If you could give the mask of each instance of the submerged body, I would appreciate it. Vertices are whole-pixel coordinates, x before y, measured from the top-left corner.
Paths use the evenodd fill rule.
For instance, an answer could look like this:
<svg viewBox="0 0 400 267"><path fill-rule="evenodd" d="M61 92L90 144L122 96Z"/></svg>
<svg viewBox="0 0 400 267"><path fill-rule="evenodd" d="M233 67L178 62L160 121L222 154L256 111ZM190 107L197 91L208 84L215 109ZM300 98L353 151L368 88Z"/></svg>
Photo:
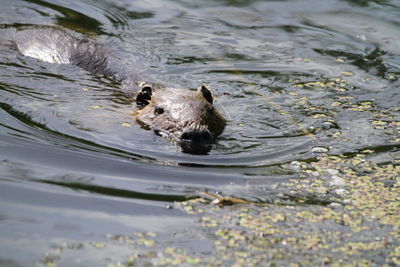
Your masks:
<svg viewBox="0 0 400 267"><path fill-rule="evenodd" d="M101 74L120 82L129 87L136 95L136 108L134 115L137 122L146 129L150 129L167 139L180 145L184 152L199 154L207 153L218 135L222 133L226 123L224 119L213 106L213 98L211 92L203 85L196 91L179 88L165 88L147 83L140 79L135 71L127 69L119 62L117 57L106 47L91 39L85 38L78 38L66 31L52 28L41 28L24 30L17 34L16 41L18 49L23 55L32 57L49 63L66 64L72 64L94 73Z"/></svg>

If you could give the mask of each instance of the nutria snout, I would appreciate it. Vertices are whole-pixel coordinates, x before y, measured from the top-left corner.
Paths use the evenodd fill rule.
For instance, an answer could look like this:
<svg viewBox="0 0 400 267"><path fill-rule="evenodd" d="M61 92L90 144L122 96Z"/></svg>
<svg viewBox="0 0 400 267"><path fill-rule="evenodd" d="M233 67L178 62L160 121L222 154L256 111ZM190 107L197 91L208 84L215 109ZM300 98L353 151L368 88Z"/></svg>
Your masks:
<svg viewBox="0 0 400 267"><path fill-rule="evenodd" d="M211 133L207 130L197 131L199 130L191 130L189 131L185 131L181 136L181 142L203 143L207 143L211 142L212 138L212 137Z"/></svg>
<svg viewBox="0 0 400 267"><path fill-rule="evenodd" d="M187 153L196 154L207 154L211 149L212 145L215 141L215 140L212 135L208 129L204 129L202 130L188 130L183 132L181 136L179 144L183 152Z"/></svg>

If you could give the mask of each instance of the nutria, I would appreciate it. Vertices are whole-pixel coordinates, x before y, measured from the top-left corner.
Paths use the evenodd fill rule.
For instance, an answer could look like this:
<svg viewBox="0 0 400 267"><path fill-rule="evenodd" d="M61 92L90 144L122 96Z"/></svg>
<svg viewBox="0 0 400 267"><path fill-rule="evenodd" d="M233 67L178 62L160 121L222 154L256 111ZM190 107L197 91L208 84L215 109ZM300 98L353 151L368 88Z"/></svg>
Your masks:
<svg viewBox="0 0 400 267"><path fill-rule="evenodd" d="M208 152L216 137L221 134L226 124L225 120L213 106L213 97L210 91L203 85L196 91L178 88L165 88L161 86L143 81L134 70L124 69L122 64L111 50L92 39L78 37L74 34L61 29L45 27L43 28L23 30L17 33L16 42L19 51L24 55L52 63L76 65L84 69L113 79L130 88L136 95L136 107L134 113L135 119L143 128L152 130L157 134L181 146L183 152L198 154L203 154Z"/></svg>

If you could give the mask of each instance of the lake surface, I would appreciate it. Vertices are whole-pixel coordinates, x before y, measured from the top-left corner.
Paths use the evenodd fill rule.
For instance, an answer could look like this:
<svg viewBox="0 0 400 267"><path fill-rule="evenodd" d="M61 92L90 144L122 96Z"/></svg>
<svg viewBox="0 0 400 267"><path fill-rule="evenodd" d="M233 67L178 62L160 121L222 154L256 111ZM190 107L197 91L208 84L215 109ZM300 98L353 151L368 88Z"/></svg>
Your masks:
<svg viewBox="0 0 400 267"><path fill-rule="evenodd" d="M294 173L291 163L311 161L322 152L341 156L372 148L377 162L390 161L393 154L400 154L399 129L384 133L370 125L375 116L338 109L339 104L350 110L367 108L393 110L391 119L399 121L400 87L400 3L396 1L294 1L188 1L134 1L120 0L82 1L0 0L0 207L0 266L26 266L38 261L53 242L96 240L109 233L154 232L173 232L190 225L193 219L179 208L173 208L175 203L208 191L260 201L276 197L273 191L260 193L257 188L265 186L270 188L293 177ZM129 68L129 62L146 77L166 86L176 86L193 89L205 84L214 92L216 106L228 120L228 126L207 155L183 154L177 146L136 125L132 116L134 105L130 97L119 90L118 84L73 66L50 64L20 55L12 43L15 32L22 29L42 26L55 26L96 38L118 53Z"/></svg>

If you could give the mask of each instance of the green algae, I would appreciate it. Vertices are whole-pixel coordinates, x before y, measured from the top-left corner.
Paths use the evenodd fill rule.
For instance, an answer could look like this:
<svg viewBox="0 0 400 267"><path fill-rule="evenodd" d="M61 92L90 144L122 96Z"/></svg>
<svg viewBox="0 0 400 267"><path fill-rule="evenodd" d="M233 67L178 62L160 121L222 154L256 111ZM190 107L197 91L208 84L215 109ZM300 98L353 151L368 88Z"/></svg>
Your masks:
<svg viewBox="0 0 400 267"><path fill-rule="evenodd" d="M329 265L334 266L369 266L374 265L393 266L399 263L400 257L399 220L398 216L400 195L399 166L391 164L377 165L366 160L368 153L352 157L332 156L319 157L317 161L304 165L300 173L304 176L308 176L310 172L324 173L338 167L348 193L341 197L347 199L340 209L317 205L309 205L239 204L232 206L218 206L205 199L195 199L182 203L183 207L192 206L190 214L197 210L198 222L194 227L202 232L202 238L213 240L213 245L208 253L202 254L192 250L173 247L163 248L163 241L154 237L154 247L151 256L135 257L137 265L160 266L285 266ZM290 187L293 191L300 190L323 196L333 188L326 185L324 179L302 179L296 178L281 187ZM355 169L367 167L370 171L368 175L359 175ZM388 186L380 181L394 178L395 184ZM320 190L325 185L327 190Z"/></svg>
<svg viewBox="0 0 400 267"><path fill-rule="evenodd" d="M230 207L217 207L205 201L194 200L188 201L184 205L193 205L193 210L199 210L199 204L205 212L199 213L199 221L198 225L207 237L214 240L214 246L212 252L204 258L192 251L180 252L186 255L197 255L198 262L207 266L225 265L240 266L274 265L297 266L311 265L356 266L365 266L385 264L389 266L397 264L399 260L399 234L400 183L399 179L400 167L392 164L376 165L367 160L372 151L364 151L364 154L358 154L353 157L335 156L324 156L309 164L304 165L298 176L309 177L310 173L315 172L322 177L327 171L340 170L340 175L344 182L340 187L346 189L346 193L340 196L329 196L331 201L341 201L340 209L317 205L286 205L279 206L271 204L260 205L252 204L240 204ZM290 188L292 193L309 193L321 198L338 188L338 186L329 186L325 179L295 178L281 187ZM387 179L395 181L390 187L380 181ZM361 168L368 170L368 175L361 175L356 171Z"/></svg>
<svg viewBox="0 0 400 267"><path fill-rule="evenodd" d="M107 247L107 244L106 244L102 242L91 242L91 244L94 248L99 249L103 249Z"/></svg>

